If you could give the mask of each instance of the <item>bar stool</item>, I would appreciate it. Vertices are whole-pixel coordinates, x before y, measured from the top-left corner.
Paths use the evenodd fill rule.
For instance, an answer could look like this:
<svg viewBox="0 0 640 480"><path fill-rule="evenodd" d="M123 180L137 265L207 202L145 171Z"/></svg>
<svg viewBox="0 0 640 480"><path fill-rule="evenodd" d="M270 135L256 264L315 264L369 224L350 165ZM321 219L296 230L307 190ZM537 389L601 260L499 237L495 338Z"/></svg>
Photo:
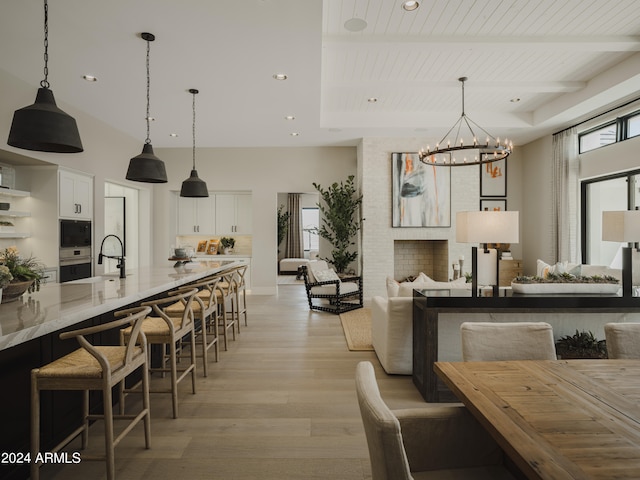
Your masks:
<svg viewBox="0 0 640 480"><path fill-rule="evenodd" d="M236 320L233 298L233 270L227 270L216 275L220 280L216 286L216 296L219 307L218 325L220 334L223 335L224 345L225 352L228 349L228 332L231 330L233 340L236 340L236 326L238 322Z"/></svg>
<svg viewBox="0 0 640 480"><path fill-rule="evenodd" d="M149 366L149 372L170 373L170 387L166 389L150 389L149 393L171 393L172 397L173 418L178 418L178 383L184 379L187 375L191 374L192 394L196 394L196 357L194 320L193 311L191 307L194 295L198 292L197 288L193 288L183 292L171 291L167 297L156 300L144 302L140 305L151 307L153 316L150 316L143 321L141 329L147 339L149 345L157 344L162 346L162 361L160 367ZM177 369L177 361L178 356L176 344L186 336L190 337L190 362L185 368ZM185 300L185 308L181 317L171 317L162 310L164 306L172 304L181 299ZM125 343L132 333L131 327L121 330L121 342ZM121 389L121 407L124 407L125 394L137 390L137 384L130 389ZM167 359L169 363L169 368L165 368Z"/></svg>
<svg viewBox="0 0 640 480"><path fill-rule="evenodd" d="M235 306L234 308L238 325L238 330L239 332L240 317L244 315L244 325L247 326L246 288L246 282L245 278L248 266L244 265L237 268L233 277L234 283L234 296Z"/></svg>
<svg viewBox="0 0 640 480"><path fill-rule="evenodd" d="M87 448L89 420L103 418L105 425L105 456L91 457L83 455L81 460L106 460L107 480L115 480L115 458L114 449L125 435L142 419L144 423L145 447L150 448L149 384L147 366L147 342L141 328L145 318L151 311L151 307L139 307L115 312L115 317L124 317L104 324L59 334L61 339L76 338L81 347L73 352L31 372L31 480L39 480L40 463L35 461L40 450L40 390L83 390L83 424L50 451L57 452L79 435L82 435L82 448ZM142 377L142 409L137 415L113 415L112 387L124 383L126 377L141 367ZM93 345L87 340L86 336L121 327L130 324L131 337L136 340L124 345L111 346ZM104 405L103 415L89 415L89 390L101 390ZM114 422L117 418L129 420L128 424L120 434L114 438Z"/></svg>
<svg viewBox="0 0 640 480"><path fill-rule="evenodd" d="M201 354L199 356L203 358L203 375L207 377L208 350L213 347L214 351L215 361L218 361L219 352L218 348L217 309L216 284L221 280L217 277L211 277L196 283L190 284L177 290L179 292L184 292L194 288L199 288L198 292L194 297L192 304L194 318L201 321L195 325L196 343L202 345ZM184 298L164 308L164 312L171 317L179 317L183 315L187 303Z"/></svg>

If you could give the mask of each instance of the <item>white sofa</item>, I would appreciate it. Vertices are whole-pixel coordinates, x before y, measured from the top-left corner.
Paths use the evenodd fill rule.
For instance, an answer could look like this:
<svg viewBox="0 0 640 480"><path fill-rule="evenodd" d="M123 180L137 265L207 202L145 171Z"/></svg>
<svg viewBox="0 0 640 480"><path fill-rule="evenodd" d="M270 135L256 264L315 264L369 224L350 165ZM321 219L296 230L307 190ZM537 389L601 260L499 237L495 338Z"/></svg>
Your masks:
<svg viewBox="0 0 640 480"><path fill-rule="evenodd" d="M598 339L605 339L604 324L611 322L640 322L640 313L571 313L565 314L539 313L452 313L439 315L438 336L438 361L462 361L460 327L463 322L546 322L552 325L555 339L575 333L576 329L593 332ZM413 303L412 294L413 288L448 288L447 283L437 282L439 284L428 286L420 286L420 284L401 284L400 290L390 297L374 296L371 301L372 317L372 345L381 364L387 373L408 375L412 374L413 338Z"/></svg>
<svg viewBox="0 0 640 480"><path fill-rule="evenodd" d="M387 289L389 297L375 296L371 299L372 322L372 345L385 371L390 374L404 374L408 375L412 373L413 290L422 288L437 289L462 288L470 288L463 278L453 282L435 282L422 273L416 282L408 282L400 284L390 279L387 280Z"/></svg>

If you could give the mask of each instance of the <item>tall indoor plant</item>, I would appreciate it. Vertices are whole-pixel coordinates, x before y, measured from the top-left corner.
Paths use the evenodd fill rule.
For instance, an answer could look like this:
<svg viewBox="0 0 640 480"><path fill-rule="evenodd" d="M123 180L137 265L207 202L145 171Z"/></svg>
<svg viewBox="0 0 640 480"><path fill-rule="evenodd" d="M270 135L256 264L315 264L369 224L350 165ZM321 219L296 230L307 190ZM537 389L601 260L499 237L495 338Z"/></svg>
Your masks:
<svg viewBox="0 0 640 480"><path fill-rule="evenodd" d="M313 183L314 188L319 192L323 203L318 203L321 216L321 226L318 230L318 235L330 242L333 248L331 252L331 258L324 259L333 265L338 273L343 273L346 269L358 257L358 252L351 249L356 244L354 238L360 229L363 220L361 216L360 208L363 196L358 194L354 181L354 176L350 175L345 182L335 182L325 190L320 184Z"/></svg>
<svg viewBox="0 0 640 480"><path fill-rule="evenodd" d="M288 231L290 215L290 212L287 211L283 212L284 204L281 204L278 209L277 214L277 225L278 229L277 233L278 247L278 253L280 253L279 247L285 238Z"/></svg>

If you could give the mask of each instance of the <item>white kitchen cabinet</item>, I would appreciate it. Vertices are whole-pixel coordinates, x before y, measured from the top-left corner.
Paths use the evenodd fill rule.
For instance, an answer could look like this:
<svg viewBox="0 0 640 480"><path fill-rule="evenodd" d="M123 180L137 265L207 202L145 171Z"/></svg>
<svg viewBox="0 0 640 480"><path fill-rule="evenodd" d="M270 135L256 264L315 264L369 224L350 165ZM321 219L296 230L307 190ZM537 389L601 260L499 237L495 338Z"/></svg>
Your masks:
<svg viewBox="0 0 640 480"><path fill-rule="evenodd" d="M59 186L59 216L63 218L83 219L90 220L93 218L93 177L64 170L59 170L58 174Z"/></svg>
<svg viewBox="0 0 640 480"><path fill-rule="evenodd" d="M208 235L215 235L216 219L216 209L215 211L216 200L215 196L211 195L209 197L199 198L178 197L177 208L177 219L178 235L195 235L199 234Z"/></svg>
<svg viewBox="0 0 640 480"><path fill-rule="evenodd" d="M231 194L221 193L216 195L216 235L252 234L252 195L247 193L239 193Z"/></svg>

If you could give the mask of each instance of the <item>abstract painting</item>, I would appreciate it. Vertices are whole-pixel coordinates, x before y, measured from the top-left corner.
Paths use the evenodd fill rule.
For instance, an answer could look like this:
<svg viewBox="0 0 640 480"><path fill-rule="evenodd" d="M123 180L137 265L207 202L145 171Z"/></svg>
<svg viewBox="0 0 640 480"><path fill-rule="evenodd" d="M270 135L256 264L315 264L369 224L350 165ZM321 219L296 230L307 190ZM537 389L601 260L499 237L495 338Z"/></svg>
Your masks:
<svg viewBox="0 0 640 480"><path fill-rule="evenodd" d="M480 197L507 197L507 166L506 159L504 159L480 165Z"/></svg>
<svg viewBox="0 0 640 480"><path fill-rule="evenodd" d="M451 185L451 167L427 165L420 161L417 153L391 153L392 173L392 227L450 227L451 221L451 203L450 199Z"/></svg>

